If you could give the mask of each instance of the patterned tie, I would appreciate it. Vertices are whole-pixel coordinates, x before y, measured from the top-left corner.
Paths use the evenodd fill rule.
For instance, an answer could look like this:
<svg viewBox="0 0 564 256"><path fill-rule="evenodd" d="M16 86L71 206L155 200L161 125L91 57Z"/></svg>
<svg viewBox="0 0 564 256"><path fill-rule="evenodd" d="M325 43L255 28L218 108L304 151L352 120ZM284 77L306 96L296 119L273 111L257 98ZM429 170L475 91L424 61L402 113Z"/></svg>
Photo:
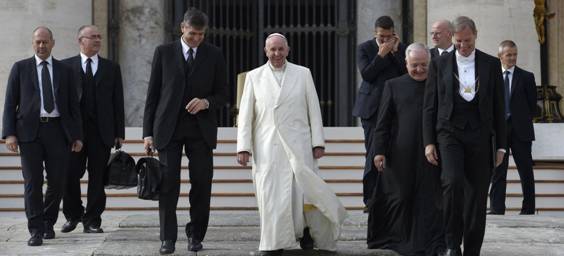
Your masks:
<svg viewBox="0 0 564 256"><path fill-rule="evenodd" d="M510 91L510 82L509 77L510 71L506 70L504 73L505 77L504 77L505 105L505 119L508 120L511 115L510 106L510 96L511 98Z"/></svg>
<svg viewBox="0 0 564 256"><path fill-rule="evenodd" d="M47 61L42 61L41 64L43 67L41 73L42 88L43 102L44 108L47 113L51 113L54 109L54 101L53 90Z"/></svg>

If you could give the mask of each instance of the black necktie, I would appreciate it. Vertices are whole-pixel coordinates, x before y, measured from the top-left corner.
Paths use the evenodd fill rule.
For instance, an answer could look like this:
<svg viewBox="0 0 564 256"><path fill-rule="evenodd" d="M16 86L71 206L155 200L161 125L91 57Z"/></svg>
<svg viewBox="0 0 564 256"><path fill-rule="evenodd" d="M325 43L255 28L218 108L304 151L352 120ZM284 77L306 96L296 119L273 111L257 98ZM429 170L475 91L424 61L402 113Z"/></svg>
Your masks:
<svg viewBox="0 0 564 256"><path fill-rule="evenodd" d="M510 82L509 77L510 71L506 70L504 73L505 77L504 78L505 99L505 115L506 121L511 116L510 105L510 96L511 98L510 91Z"/></svg>
<svg viewBox="0 0 564 256"><path fill-rule="evenodd" d="M441 56L442 56L448 53L448 51L444 50L443 50L440 55Z"/></svg>
<svg viewBox="0 0 564 256"><path fill-rule="evenodd" d="M194 59L193 56L193 49L191 48L189 48L188 52L188 56L186 60L186 64L189 72L191 70Z"/></svg>
<svg viewBox="0 0 564 256"><path fill-rule="evenodd" d="M91 58L87 58L86 71L86 77L89 83L92 81L93 75L92 68L91 66L92 60Z"/></svg>
<svg viewBox="0 0 564 256"><path fill-rule="evenodd" d="M41 65L43 66L41 73L42 88L43 102L44 108L47 113L51 113L54 109L54 101L53 90L47 61L42 61Z"/></svg>

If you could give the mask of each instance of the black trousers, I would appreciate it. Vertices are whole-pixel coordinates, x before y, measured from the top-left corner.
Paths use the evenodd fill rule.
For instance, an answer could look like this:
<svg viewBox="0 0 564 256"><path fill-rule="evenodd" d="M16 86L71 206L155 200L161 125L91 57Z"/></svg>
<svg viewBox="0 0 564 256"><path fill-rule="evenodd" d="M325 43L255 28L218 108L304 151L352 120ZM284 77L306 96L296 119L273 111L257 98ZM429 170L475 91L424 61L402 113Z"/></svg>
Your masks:
<svg viewBox="0 0 564 256"><path fill-rule="evenodd" d="M46 226L52 226L56 223L58 215L60 203L62 197L67 175L68 161L71 152L69 143L65 137L63 129L59 120L50 119L47 123L40 123L36 140L29 142L20 142L19 145L21 156L22 171L25 187L24 194L25 210L28 221L28 229L31 235L43 235ZM44 199L42 189L44 181L43 169L46 171L47 187Z"/></svg>
<svg viewBox="0 0 564 256"><path fill-rule="evenodd" d="M186 226L186 235L196 240L203 241L207 230L209 220L211 189L213 173L213 151L201 136L189 136L182 139L174 139L163 149L159 150L159 159L165 165L163 173L161 187L159 203L160 235L160 240L177 240L177 217L176 212L180 188L181 161L183 146L189 162L189 175L191 186L189 194L190 212L190 221Z"/></svg>
<svg viewBox="0 0 564 256"><path fill-rule="evenodd" d="M377 184L377 171L373 163L373 159L375 156L374 150L372 146L374 139L374 135L373 135L376 124L377 118L377 114L374 114L371 118L367 119L361 119L362 126L364 131L365 145L366 154L365 155L365 163L363 177L363 202L367 206L372 197L373 191Z"/></svg>
<svg viewBox="0 0 564 256"><path fill-rule="evenodd" d="M492 167L491 140L489 131L480 128L472 130L468 124L465 129L453 128L449 131L442 131L438 133L439 155L442 169L441 176L441 182L443 193L443 217L446 247L452 249L460 248L463 238L464 244L464 256L479 255L481 248L485 231L487 196Z"/></svg>
<svg viewBox="0 0 564 256"><path fill-rule="evenodd" d="M506 194L507 176L509 153L510 148L520 177L520 178L523 195L523 199L521 213L534 213L535 209L535 189L532 154L531 155L532 142L519 140L512 130L512 124L511 119L507 122L508 145L507 152L501 165L495 169L491 180L490 197L490 206L491 210L500 213L505 213L506 205L505 206Z"/></svg>
<svg viewBox="0 0 564 256"><path fill-rule="evenodd" d="M97 125L89 119L84 125L84 144L81 152L73 152L71 156L68 179L63 200L63 212L67 220L81 220L85 226L101 227L101 216L105 209L106 205L106 196L104 188L104 178L106 166L109 159L111 148L103 143ZM87 201L86 209L82 206L80 180L88 169L88 178Z"/></svg>

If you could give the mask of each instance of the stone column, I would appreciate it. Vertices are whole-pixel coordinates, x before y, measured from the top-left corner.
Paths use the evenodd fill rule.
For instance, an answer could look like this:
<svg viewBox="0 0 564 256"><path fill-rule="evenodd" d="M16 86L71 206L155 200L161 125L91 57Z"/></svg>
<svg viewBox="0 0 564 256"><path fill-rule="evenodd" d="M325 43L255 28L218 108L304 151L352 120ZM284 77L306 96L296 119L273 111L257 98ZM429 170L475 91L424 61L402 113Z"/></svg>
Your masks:
<svg viewBox="0 0 564 256"><path fill-rule="evenodd" d="M97 1L92 1L93 5L93 20L92 24L96 25L99 31L103 38L102 44L102 48L100 50L99 55L107 59L108 45L108 0L95 0Z"/></svg>
<svg viewBox="0 0 564 256"><path fill-rule="evenodd" d="M564 95L564 28L564 2L560 0L549 0L547 5L548 13L557 13L553 18L547 20L547 31L548 61L549 71L548 69L549 84L556 86L557 91L560 95ZM560 100L560 111L564 110L564 100Z"/></svg>
<svg viewBox="0 0 564 256"><path fill-rule="evenodd" d="M121 64L125 95L125 108L126 126L142 126L142 121L147 89L150 73L153 54L156 47L164 42L165 38L165 23L164 1L138 0L122 0L120 8L120 26L119 61Z"/></svg>
<svg viewBox="0 0 564 256"><path fill-rule="evenodd" d="M427 28L427 0L417 0L413 2L413 24L414 42L427 43L427 32L431 30ZM431 48L431 46L428 47Z"/></svg>
<svg viewBox="0 0 564 256"><path fill-rule="evenodd" d="M41 25L49 27L54 34L55 44L52 54L55 59L63 59L78 54L79 50L78 44L76 40L76 32L81 24L90 24L92 21L92 1L59 0L55 1L17 0L0 0L0 24L2 24L2 37L0 37L0 74L0 113L3 113L6 85L11 67L16 61L33 56L34 52L32 48L32 30Z"/></svg>
<svg viewBox="0 0 564 256"><path fill-rule="evenodd" d="M374 23L378 17L385 15L390 16L394 21L396 33L401 36L402 32L401 1L393 0L358 0L357 5L357 43L361 43L374 37Z"/></svg>

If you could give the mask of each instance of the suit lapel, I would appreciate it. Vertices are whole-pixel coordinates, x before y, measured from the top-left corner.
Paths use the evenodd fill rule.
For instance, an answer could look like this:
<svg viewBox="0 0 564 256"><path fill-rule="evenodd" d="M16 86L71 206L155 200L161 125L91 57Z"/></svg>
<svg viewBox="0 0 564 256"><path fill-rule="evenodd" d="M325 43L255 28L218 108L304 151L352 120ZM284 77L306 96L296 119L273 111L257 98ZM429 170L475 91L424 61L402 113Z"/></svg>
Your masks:
<svg viewBox="0 0 564 256"><path fill-rule="evenodd" d="M276 102L276 106L279 106L283 101L289 94L293 89L294 84L295 85L294 81L296 78L295 74L295 70L293 64L287 61L285 73L282 79L282 82L280 87L280 91ZM274 75L271 71L272 76L275 81Z"/></svg>
<svg viewBox="0 0 564 256"><path fill-rule="evenodd" d="M32 88L33 92L38 91L39 84L38 77L37 68L37 64L35 58L36 57L32 57L29 62L29 67L32 73L32 80L33 84Z"/></svg>
<svg viewBox="0 0 564 256"><path fill-rule="evenodd" d="M490 75L489 77L490 68L487 62L483 61L483 57L484 57L482 52L476 49L475 52L475 70L476 74L475 74L478 78L479 85L480 87L478 93L479 101L480 103L484 102L485 103L488 96L489 88L490 85L488 84Z"/></svg>
<svg viewBox="0 0 564 256"><path fill-rule="evenodd" d="M197 50L194 61L193 60L191 71L190 69L190 74L194 73L197 69L202 66L202 62L204 61L208 54L208 49L205 44L206 43L201 43L197 49Z"/></svg>
<svg viewBox="0 0 564 256"><path fill-rule="evenodd" d="M453 93L455 92L456 88L454 81L455 81L454 75L457 73L457 66L454 51L448 54L452 54L453 55L448 58L446 58L446 64L444 70L443 81L445 84L447 88L445 88L446 92L447 103L448 102L453 102ZM439 69L440 71L440 67L436 67ZM455 82L458 83L458 81Z"/></svg>
<svg viewBox="0 0 564 256"><path fill-rule="evenodd" d="M515 66L514 72L512 78L510 92L510 98L513 96L514 92L520 85L519 74L520 76L520 70L516 67Z"/></svg>
<svg viewBox="0 0 564 256"><path fill-rule="evenodd" d="M184 79L185 75L185 68L184 70L185 62L184 55L181 43L180 40L182 39L180 39L175 42L174 47L173 53L176 64L175 66L181 71L179 72L173 72L176 74L183 74L182 76Z"/></svg>
<svg viewBox="0 0 564 256"><path fill-rule="evenodd" d="M95 84L96 88L98 88L105 75L105 70L106 72L105 65L105 60L103 60L99 55L98 58L98 65L97 70L95 76L94 74Z"/></svg>
<svg viewBox="0 0 564 256"><path fill-rule="evenodd" d="M78 99L80 101L82 97L83 91L83 78L85 74L83 69L82 68L81 58L80 53L79 55L74 57L71 61L71 65L73 70L76 75L76 81L75 85L77 93Z"/></svg>
<svg viewBox="0 0 564 256"><path fill-rule="evenodd" d="M61 66L59 65L63 65L61 63L53 58L53 86L55 95L57 95L60 85L60 76Z"/></svg>

